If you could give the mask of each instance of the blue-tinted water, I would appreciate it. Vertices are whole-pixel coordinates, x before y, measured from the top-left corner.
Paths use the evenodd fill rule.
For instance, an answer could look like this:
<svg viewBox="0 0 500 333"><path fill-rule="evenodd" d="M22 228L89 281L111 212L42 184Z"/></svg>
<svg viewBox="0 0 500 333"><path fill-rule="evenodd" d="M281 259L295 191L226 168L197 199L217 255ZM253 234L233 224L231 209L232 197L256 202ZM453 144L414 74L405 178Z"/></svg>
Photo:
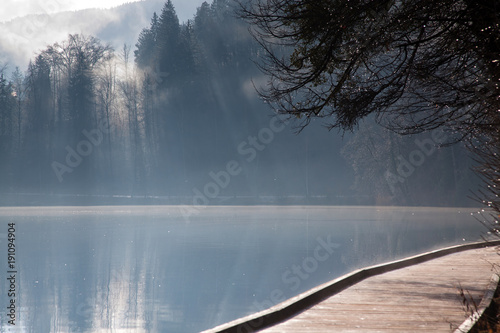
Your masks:
<svg viewBox="0 0 500 333"><path fill-rule="evenodd" d="M349 207L199 207L194 211L184 207L121 207L0 208L0 257L0 275L2 279L0 320L2 331L37 332L197 332L257 311L360 267L391 260L449 245L478 240L485 229L470 215L476 209L438 208ZM8 222L15 222L16 268L16 326L9 325L6 315L10 300L7 262Z"/></svg>

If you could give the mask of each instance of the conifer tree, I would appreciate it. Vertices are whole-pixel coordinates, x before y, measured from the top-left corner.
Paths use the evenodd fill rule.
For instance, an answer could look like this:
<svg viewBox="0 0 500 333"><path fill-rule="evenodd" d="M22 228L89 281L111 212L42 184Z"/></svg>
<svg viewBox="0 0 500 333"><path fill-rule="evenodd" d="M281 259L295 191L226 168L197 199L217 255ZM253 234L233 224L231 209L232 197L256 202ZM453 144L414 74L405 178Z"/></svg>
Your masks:
<svg viewBox="0 0 500 333"><path fill-rule="evenodd" d="M171 0L168 0L165 4L160 15L158 22L158 32L157 41L159 65L159 71L166 74L164 75L174 77L180 72L179 61L181 55L179 51L180 39L180 27L178 18Z"/></svg>
<svg viewBox="0 0 500 333"><path fill-rule="evenodd" d="M156 60L157 48L156 49L158 35L159 23L157 14L154 12L151 23L149 28L144 28L140 33L136 47L137 48L134 52L136 65L137 64L140 68L153 67Z"/></svg>

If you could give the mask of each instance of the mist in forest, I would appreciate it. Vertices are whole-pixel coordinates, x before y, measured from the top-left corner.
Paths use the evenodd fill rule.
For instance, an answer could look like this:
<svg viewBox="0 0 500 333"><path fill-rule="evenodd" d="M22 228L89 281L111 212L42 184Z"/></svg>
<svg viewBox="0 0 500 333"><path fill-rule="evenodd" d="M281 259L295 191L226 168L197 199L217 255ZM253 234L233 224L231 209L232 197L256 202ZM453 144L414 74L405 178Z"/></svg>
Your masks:
<svg viewBox="0 0 500 333"><path fill-rule="evenodd" d="M440 130L411 136L400 136L383 128L367 117L353 133L329 132L320 119L301 130L300 121L275 114L259 97L257 91L268 83L256 64L262 61L263 49L250 35L247 24L235 16L232 1L214 0L199 7L191 20L180 20L171 1L166 2L155 11L150 2L136 3L148 16L149 23L139 19L127 25L132 12L102 15L90 33L76 31L44 44L26 63L14 68L3 60L0 82L0 205L186 204L195 206L248 204L403 205L468 206L476 204L468 198L469 190L477 187L478 180L473 174L469 152L460 144L444 147L448 135ZM63 21L74 14L59 13L59 19Z"/></svg>

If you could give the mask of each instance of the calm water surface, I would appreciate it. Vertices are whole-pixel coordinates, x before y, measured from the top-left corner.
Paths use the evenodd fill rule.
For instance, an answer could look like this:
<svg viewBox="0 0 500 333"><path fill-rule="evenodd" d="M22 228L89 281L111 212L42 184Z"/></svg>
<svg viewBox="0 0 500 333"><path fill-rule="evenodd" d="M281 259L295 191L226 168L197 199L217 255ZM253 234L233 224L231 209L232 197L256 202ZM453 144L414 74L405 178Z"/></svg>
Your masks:
<svg viewBox="0 0 500 333"><path fill-rule="evenodd" d="M122 207L105 207L0 208L0 267L2 277L0 324L3 332L197 332L263 309L322 283L361 267L392 260L441 247L479 240L485 229L470 215L478 209L385 207L209 207L186 213L185 207ZM8 222L14 222L16 230L16 326L9 325L5 307L10 303L7 260Z"/></svg>

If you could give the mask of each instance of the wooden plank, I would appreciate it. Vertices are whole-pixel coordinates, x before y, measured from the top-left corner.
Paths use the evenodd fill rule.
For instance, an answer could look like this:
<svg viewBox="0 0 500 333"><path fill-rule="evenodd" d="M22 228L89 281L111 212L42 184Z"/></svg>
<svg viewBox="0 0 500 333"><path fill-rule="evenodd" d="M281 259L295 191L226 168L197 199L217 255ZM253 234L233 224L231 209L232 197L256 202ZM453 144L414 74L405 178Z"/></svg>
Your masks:
<svg viewBox="0 0 500 333"><path fill-rule="evenodd" d="M400 269L366 279L317 304L289 320L261 331L267 333L290 332L373 332L452 332L465 321L470 314L465 311L459 291L459 286L468 292L478 306L495 272L493 265L500 264L500 258L496 246L453 254L413 266Z"/></svg>

